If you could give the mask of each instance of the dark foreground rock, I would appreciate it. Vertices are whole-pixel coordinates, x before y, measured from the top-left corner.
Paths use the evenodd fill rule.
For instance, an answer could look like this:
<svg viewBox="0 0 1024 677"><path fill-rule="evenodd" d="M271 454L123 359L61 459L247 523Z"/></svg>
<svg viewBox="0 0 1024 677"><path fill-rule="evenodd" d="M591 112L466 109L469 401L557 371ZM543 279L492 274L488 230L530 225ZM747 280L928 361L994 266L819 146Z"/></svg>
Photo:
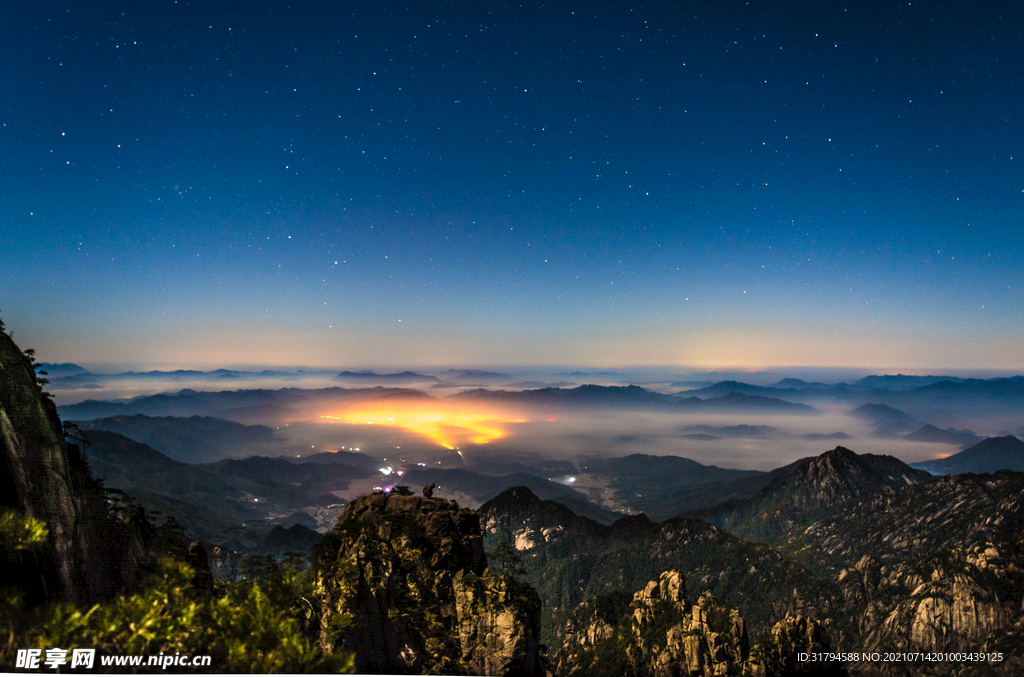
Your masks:
<svg viewBox="0 0 1024 677"><path fill-rule="evenodd" d="M24 547L0 546L0 577L5 585L23 590L28 607L51 601L86 603L108 600L137 586L147 572L154 533L139 506L116 502L92 475L78 445L67 443L61 421L37 374L31 351L23 352L6 333L0 331L0 512L16 519L34 519L46 527L46 540Z"/></svg>

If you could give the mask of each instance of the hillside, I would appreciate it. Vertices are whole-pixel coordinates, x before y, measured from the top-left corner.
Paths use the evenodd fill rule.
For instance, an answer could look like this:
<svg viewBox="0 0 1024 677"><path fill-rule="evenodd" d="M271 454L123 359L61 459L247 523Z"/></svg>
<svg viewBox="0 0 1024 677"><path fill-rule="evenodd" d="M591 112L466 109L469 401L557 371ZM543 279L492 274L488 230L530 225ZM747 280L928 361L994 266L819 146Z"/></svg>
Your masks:
<svg viewBox="0 0 1024 677"><path fill-rule="evenodd" d="M113 432L94 430L87 432L90 444L85 447L88 460L96 475L110 486L123 490L148 509L176 519L190 536L208 543L245 551L257 546L274 523L290 526L298 521L315 524L326 506L344 502L329 492L347 487L350 480L367 476L368 472L340 463L297 463L281 458L251 457L244 459L228 459L210 464L192 464L176 461L148 446Z"/></svg>
<svg viewBox="0 0 1024 677"><path fill-rule="evenodd" d="M753 497L694 512L690 515L707 520L742 538L769 543L779 543L792 531L808 525L828 514L839 506L862 498L880 489L926 483L933 479L929 473L912 468L894 457L868 454L859 455L841 446L814 458L801 462L789 473L777 478Z"/></svg>
<svg viewBox="0 0 1024 677"><path fill-rule="evenodd" d="M958 453L946 458L912 464L916 468L938 475L945 475L965 473L993 473L1002 470L1024 471L1024 443L1013 435L986 439Z"/></svg>
<svg viewBox="0 0 1024 677"><path fill-rule="evenodd" d="M175 416L149 416L138 414L129 416L118 416L75 422L83 431L107 431L117 433L147 445L178 461L189 463L209 462L223 458L253 455L274 444L276 440L274 429L260 425L243 425L232 421L206 416L179 417Z"/></svg>
<svg viewBox="0 0 1024 677"><path fill-rule="evenodd" d="M553 647L558 629L582 601L615 590L637 590L667 568L676 567L685 572L694 596L707 592L741 610L755 633L763 632L786 615L786 609L802 605L798 600L816 600L815 604L827 606L832 598L830 583L818 579L768 547L742 541L720 529L699 520L675 519L657 524L642 515L622 518L609 527L575 515L565 506L552 501L542 501L526 488L513 488L480 507L487 548L492 550L502 539L513 545L521 556L526 578L538 591L544 603L543 625L545 641Z"/></svg>
<svg viewBox="0 0 1024 677"><path fill-rule="evenodd" d="M919 559L945 551L982 546L987 543L1024 543L1024 473L1001 471L995 474L946 476L921 485L888 488L863 497L858 501L842 507L808 527L799 539L834 569L855 565L862 556L870 556L882 562Z"/></svg>

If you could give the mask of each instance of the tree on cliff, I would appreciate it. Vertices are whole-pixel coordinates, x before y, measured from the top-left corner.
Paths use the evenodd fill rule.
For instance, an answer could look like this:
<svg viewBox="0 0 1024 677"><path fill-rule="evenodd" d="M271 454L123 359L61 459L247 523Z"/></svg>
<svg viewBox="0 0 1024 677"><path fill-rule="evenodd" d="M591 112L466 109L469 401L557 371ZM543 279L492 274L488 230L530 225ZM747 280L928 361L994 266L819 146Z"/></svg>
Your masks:
<svg viewBox="0 0 1024 677"><path fill-rule="evenodd" d="M521 576L526 573L522 565L522 558L511 544L506 540L502 539L498 543L493 551L487 555L494 560L499 560L499 569L502 574L507 577L512 576Z"/></svg>

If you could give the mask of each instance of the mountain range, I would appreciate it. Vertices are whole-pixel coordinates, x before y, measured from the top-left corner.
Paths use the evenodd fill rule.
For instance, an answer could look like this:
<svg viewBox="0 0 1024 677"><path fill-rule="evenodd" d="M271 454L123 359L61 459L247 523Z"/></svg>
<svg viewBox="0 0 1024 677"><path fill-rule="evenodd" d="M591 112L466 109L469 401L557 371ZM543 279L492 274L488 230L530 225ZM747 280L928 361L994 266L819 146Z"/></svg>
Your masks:
<svg viewBox="0 0 1024 677"><path fill-rule="evenodd" d="M759 642L758 660L773 663L765 656L779 655L779 646L860 647L860 651L979 651L1000 653L999 662L986 662L984 674L1014 674L1024 663L1020 629L1024 623L1024 553L1019 545L1024 534L1024 474L1004 471L991 475L958 475L934 480L891 457L863 455L839 448L799 463L753 498L704 512L750 540L742 540L701 520L676 518L657 524L642 516L624 518L610 527L593 523L517 488L481 507L487 543L503 540L514 543L522 558L526 578L539 591L545 610L542 636L553 642L563 639L558 663L566 674L576 674L581 661L601 671L592 652L599 651L605 664L620 666L651 652L650 637L663 637L653 648L673 646L673 635L651 635L643 629L643 597L660 588L659 573L678 567L691 600L710 593L728 618L741 613L750 636ZM889 665L858 661L844 665L852 673L870 675L918 674L920 662ZM801 666L778 659L774 667L786 675ZM931 667L936 674L949 674L958 664ZM694 655L681 644L671 661ZM668 614L660 628L680 622L678 615Z"/></svg>
<svg viewBox="0 0 1024 677"><path fill-rule="evenodd" d="M195 463L199 455L269 443L275 429L254 424L257 412L284 412L349 397L425 398L422 392L396 388L213 392L188 391L121 402L72 405L80 431L64 425L34 372L38 365L0 332L0 456L4 523L22 527L0 530L0 571L13 592L0 614L10 637L21 638L54 602L64 602L68 628L142 598L168 607L176 594L204 612L192 615L195 633L212 633L203 603L227 584L209 579L211 552L247 577L231 594L258 591L237 609L276 608L316 646L303 656L351 655L355 668L366 672L531 675L799 674L905 675L910 674L1021 674L1024 665L1024 443L1010 434L975 442L972 431L928 425L929 413L969 402L1009 412L1020 404L1022 380L892 376L832 387L787 380L783 387L757 391L726 382L701 394L670 395L635 386L547 388L521 393L475 390L453 400L537 403L544 407L577 406L591 410L816 413L807 402L841 402L875 429L875 444L913 442L968 447L945 458L909 465L887 454L860 454L842 445L766 472L716 467L676 456L644 454L521 462L514 456L453 468L408 467L390 492L379 490L342 504L335 493L357 481L372 486L385 478L370 455L347 451L296 458L252 456ZM780 435L776 426L709 424L680 432L723 439L762 440ZM159 597L129 597L171 570L158 568L166 555L181 563L179 589ZM263 574L242 566L225 547L264 556ZM309 551L309 568L302 576L269 560L299 560L293 552ZM815 667L798 656L839 651L847 660ZM983 659L924 662L918 655L984 655ZM617 516L596 500L603 495L631 512ZM92 444L82 449L67 440L83 434ZM898 656L896 661L868 660L871 652ZM25 603L30 612L13 619L9 610ZM425 483L419 496L403 486ZM460 504L486 500L477 511ZM10 642L0 655L14 660Z"/></svg>

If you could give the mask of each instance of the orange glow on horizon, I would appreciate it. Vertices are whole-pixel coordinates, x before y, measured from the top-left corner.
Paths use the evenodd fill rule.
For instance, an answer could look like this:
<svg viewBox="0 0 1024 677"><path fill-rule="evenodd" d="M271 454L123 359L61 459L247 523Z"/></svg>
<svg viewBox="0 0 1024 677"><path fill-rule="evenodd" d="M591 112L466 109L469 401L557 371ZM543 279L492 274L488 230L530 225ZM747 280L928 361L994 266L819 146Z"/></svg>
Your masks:
<svg viewBox="0 0 1024 677"><path fill-rule="evenodd" d="M506 423L518 423L527 422L524 418L495 411L437 402L426 404L371 403L358 404L340 414L321 415L322 419L344 423L363 425L387 425L401 427L423 436L448 449L456 449L465 443L484 444L504 437L508 434L502 425Z"/></svg>

